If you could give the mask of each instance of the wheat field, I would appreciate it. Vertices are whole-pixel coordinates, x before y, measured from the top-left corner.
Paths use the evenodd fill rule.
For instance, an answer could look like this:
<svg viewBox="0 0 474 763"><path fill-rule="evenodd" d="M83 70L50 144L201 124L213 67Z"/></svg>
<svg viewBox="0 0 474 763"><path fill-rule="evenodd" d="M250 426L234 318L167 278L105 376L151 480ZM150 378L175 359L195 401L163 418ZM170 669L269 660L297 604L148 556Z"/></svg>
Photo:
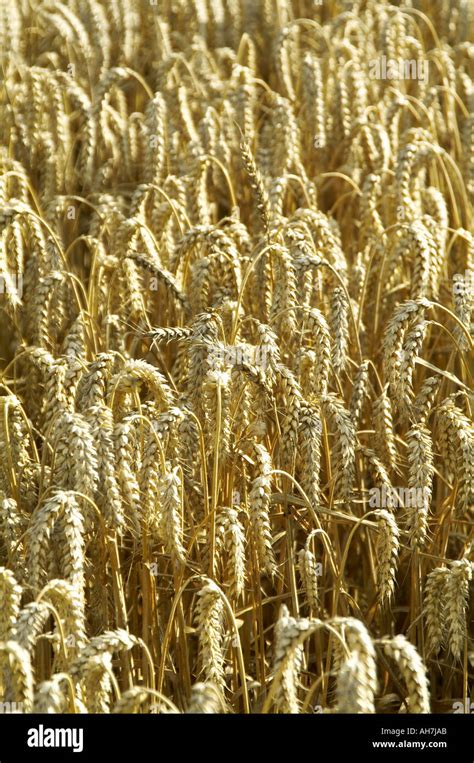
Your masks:
<svg viewBox="0 0 474 763"><path fill-rule="evenodd" d="M467 0L321 0L0 0L0 705L23 713L463 713L473 693L474 447L472 404L474 273L474 6Z"/></svg>

